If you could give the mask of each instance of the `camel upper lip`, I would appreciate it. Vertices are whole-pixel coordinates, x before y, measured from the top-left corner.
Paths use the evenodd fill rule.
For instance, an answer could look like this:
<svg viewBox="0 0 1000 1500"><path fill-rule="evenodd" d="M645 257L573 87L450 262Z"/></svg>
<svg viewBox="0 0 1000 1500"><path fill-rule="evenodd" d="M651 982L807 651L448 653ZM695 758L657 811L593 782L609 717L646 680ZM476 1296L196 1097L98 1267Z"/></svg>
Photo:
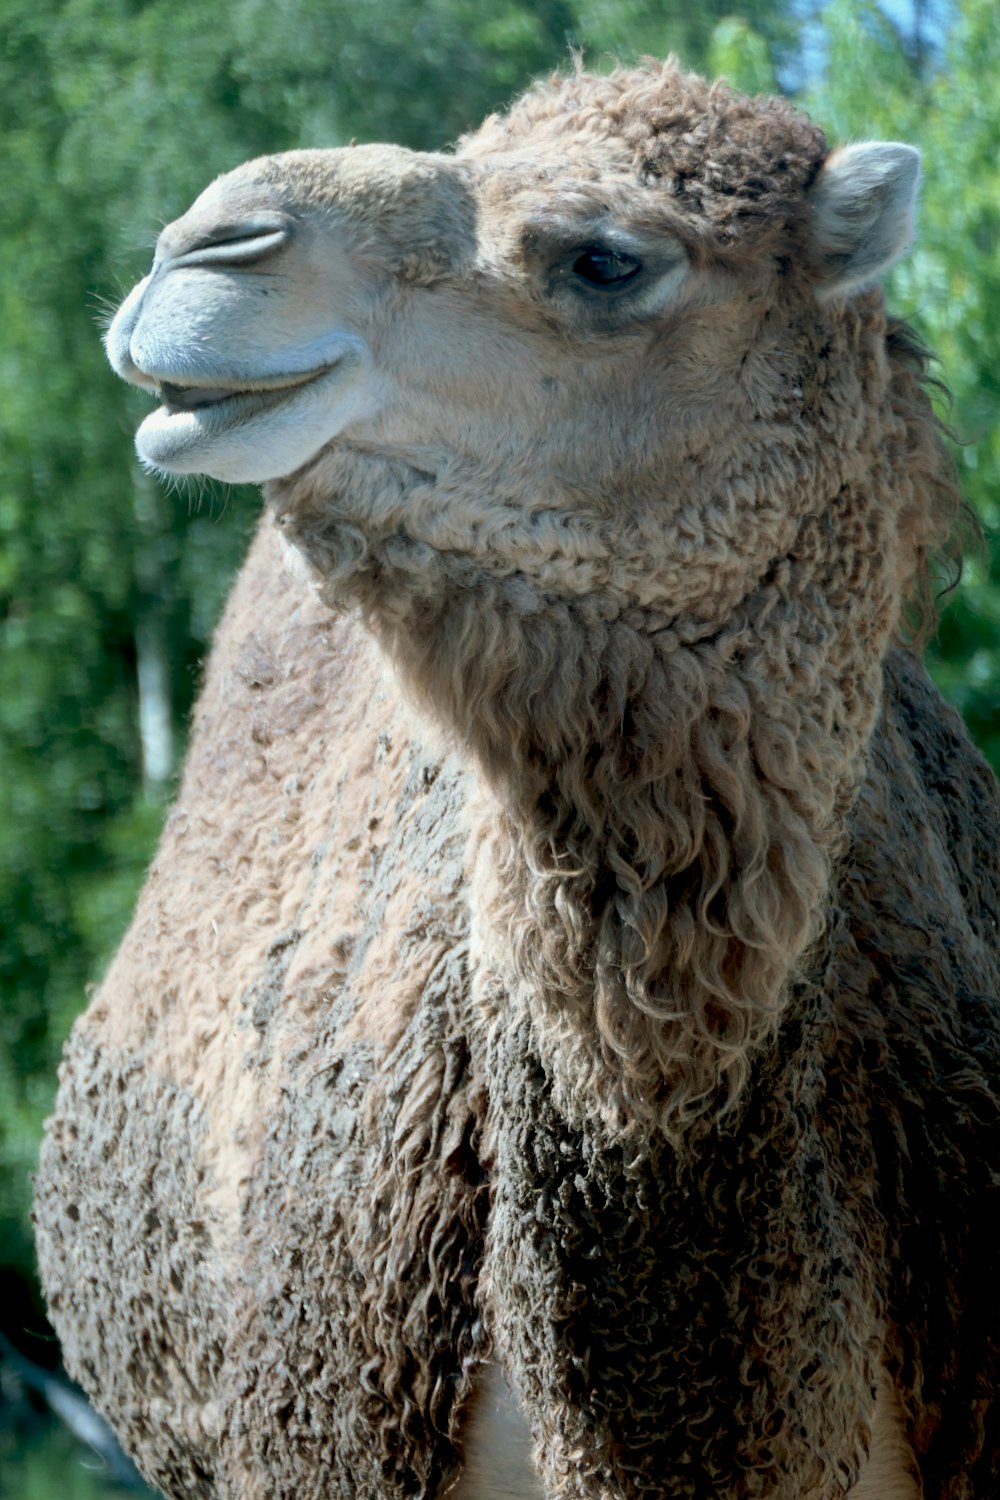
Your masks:
<svg viewBox="0 0 1000 1500"><path fill-rule="evenodd" d="M279 394L309 383L326 373L339 361L310 371L292 375L237 382L227 386L215 385L182 384L171 381L162 381L158 384L157 393L162 404L168 411L196 411L215 406L230 399L243 396Z"/></svg>

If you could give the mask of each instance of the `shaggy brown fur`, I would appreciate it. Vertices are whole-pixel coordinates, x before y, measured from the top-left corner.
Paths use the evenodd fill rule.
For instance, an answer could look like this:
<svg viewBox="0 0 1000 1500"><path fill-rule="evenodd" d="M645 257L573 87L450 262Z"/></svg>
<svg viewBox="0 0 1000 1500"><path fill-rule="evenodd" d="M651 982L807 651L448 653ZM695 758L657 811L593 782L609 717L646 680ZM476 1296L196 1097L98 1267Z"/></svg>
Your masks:
<svg viewBox="0 0 1000 1500"><path fill-rule="evenodd" d="M925 1500L990 1500L1000 1482L996 1220L1000 1093L996 787L955 719L893 637L956 505L912 344L873 291L817 302L828 268L812 205L826 168L823 137L783 103L747 100L667 67L545 84L444 158L311 152L250 165L232 179L243 203L281 191L359 255L352 275L387 277L390 337L365 329L422 441L349 429L267 490L272 513L318 579L318 599L281 577L274 531L265 525L220 629L177 807L127 940L70 1045L37 1185L40 1263L67 1358L166 1494L246 1500L436 1494L459 1469L461 1414L480 1360L498 1357L524 1407L550 1496L839 1500L863 1471L882 1368L899 1397ZM682 246L703 287L632 327L615 311L568 312L531 269L552 235L546 214L607 214ZM425 308L473 328L482 369L467 392L461 343L401 376ZM179 251L196 240L197 208L164 234ZM483 253L473 266L466 215L473 201ZM534 418L557 368L567 392ZM429 198L438 232L414 229ZM496 408L501 436L475 443ZM568 368L536 355L548 339Z"/></svg>

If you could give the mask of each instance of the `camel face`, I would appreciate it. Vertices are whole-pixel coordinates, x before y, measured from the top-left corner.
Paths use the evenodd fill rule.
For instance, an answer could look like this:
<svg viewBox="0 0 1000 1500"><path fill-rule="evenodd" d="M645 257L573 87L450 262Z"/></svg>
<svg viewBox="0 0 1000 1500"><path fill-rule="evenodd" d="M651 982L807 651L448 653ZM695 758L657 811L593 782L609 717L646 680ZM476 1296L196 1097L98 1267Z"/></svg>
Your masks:
<svg viewBox="0 0 1000 1500"><path fill-rule="evenodd" d="M620 470L594 438L591 414L596 403L610 432L626 411L639 426L662 423L665 392L648 381L649 342L670 309L732 297L731 278L692 266L693 250L669 216L631 211L623 183L612 193L575 178L580 164L561 159L559 190L541 204L538 164L516 152L486 163L411 153L385 146L339 151L293 153L251 164L213 183L186 215L162 231L152 272L127 298L108 333L108 352L117 373L156 394L162 405L142 424L137 441L140 457L153 468L256 481L286 476L340 439L381 452L405 451L436 472L444 455L469 457L491 469L515 459L578 484ZM704 354L672 348L670 362L703 368ZM690 406L694 391L675 390L673 406ZM654 365L668 362L666 349L653 356Z"/></svg>
<svg viewBox="0 0 1000 1500"><path fill-rule="evenodd" d="M614 110L596 133L529 116L518 128L489 121L451 157L382 146L291 153L252 162L213 183L185 215L162 232L151 274L126 299L107 336L115 370L160 398L136 437L140 458L151 467L234 480L304 480L323 495L325 509L371 541L404 535L409 546L473 560L478 575L517 575L549 597L607 597L612 608L635 605L720 619L787 547L799 519L779 491L808 488L819 454L828 466L831 428L848 458L866 397L839 384L838 360L856 387L856 369L841 326L845 298L878 275L907 242L917 154L905 146L861 146L826 159L811 126L762 107L747 120L719 122L692 159L681 125L637 147ZM668 72L659 85L667 102L677 79Z"/></svg>

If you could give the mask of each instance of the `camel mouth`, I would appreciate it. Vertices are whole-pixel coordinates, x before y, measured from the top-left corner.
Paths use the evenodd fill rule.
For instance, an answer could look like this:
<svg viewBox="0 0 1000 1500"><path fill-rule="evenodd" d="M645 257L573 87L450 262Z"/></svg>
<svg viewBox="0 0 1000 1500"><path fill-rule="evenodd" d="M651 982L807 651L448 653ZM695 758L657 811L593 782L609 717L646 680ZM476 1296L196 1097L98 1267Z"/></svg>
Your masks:
<svg viewBox="0 0 1000 1500"><path fill-rule="evenodd" d="M261 409L317 380L335 367L336 362L303 375L262 379L245 385L221 386L183 385L165 380L159 384L156 393L163 409L168 415L189 414L225 406L230 403L247 402Z"/></svg>
<svg viewBox="0 0 1000 1500"><path fill-rule="evenodd" d="M216 405L239 394L246 394L235 389L217 388L183 387L165 381L158 389L159 400L168 412L179 411L192 411Z"/></svg>
<svg viewBox="0 0 1000 1500"><path fill-rule="evenodd" d="M308 371L255 376L240 374L231 383L186 378L180 371L150 382L160 404L142 421L135 438L139 459L150 468L166 472L210 474L219 479L236 482L261 482L292 472L319 449L348 422L367 410L372 403L371 386L364 378L365 364L362 353L342 340L339 347L327 350L328 360Z"/></svg>

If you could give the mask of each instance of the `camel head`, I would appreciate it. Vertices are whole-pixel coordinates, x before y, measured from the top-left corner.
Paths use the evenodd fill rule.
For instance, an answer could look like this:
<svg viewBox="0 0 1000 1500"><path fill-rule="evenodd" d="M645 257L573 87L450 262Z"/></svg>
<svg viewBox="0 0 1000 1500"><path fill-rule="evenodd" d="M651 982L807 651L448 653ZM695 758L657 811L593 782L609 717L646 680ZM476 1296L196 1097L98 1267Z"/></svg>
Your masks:
<svg viewBox="0 0 1000 1500"><path fill-rule="evenodd" d="M624 602L724 611L783 544L770 501L756 491L809 464L831 362L826 329L857 289L871 284L907 244L919 162L912 147L868 144L828 156L821 134L784 104L745 100L667 67L603 79L579 77L537 91L444 156L381 146L299 152L253 161L216 181L160 236L152 270L122 305L106 341L115 370L159 399L137 435L139 458L158 470L261 482L328 468L333 490L345 456L393 462L398 484L354 481L343 508L363 530L474 556L492 572L516 570L548 592L589 595L604 587ZM719 562L750 552L726 588ZM728 517L711 513L721 488L729 488ZM852 425L843 401L831 420Z"/></svg>
<svg viewBox="0 0 1000 1500"><path fill-rule="evenodd" d="M882 666L905 589L937 535L934 440L913 344L886 319L877 280L908 243L919 158L907 145L865 144L830 153L820 131L783 101L747 99L666 65L544 83L445 155L374 145L260 158L219 179L160 237L152 272L123 303L106 339L115 370L159 400L136 437L140 459L159 470L265 482L274 513L314 568L330 603L356 605L413 692L471 753L518 823L520 836L485 862L505 890L480 897L516 933L534 933L513 960L562 1018L578 992L584 1051L631 1075L634 1098L655 1099L672 1069L682 1077L668 1098L706 1097L720 1069L738 1082L745 1047L774 1024L791 972L820 930L830 871L878 709Z"/></svg>

